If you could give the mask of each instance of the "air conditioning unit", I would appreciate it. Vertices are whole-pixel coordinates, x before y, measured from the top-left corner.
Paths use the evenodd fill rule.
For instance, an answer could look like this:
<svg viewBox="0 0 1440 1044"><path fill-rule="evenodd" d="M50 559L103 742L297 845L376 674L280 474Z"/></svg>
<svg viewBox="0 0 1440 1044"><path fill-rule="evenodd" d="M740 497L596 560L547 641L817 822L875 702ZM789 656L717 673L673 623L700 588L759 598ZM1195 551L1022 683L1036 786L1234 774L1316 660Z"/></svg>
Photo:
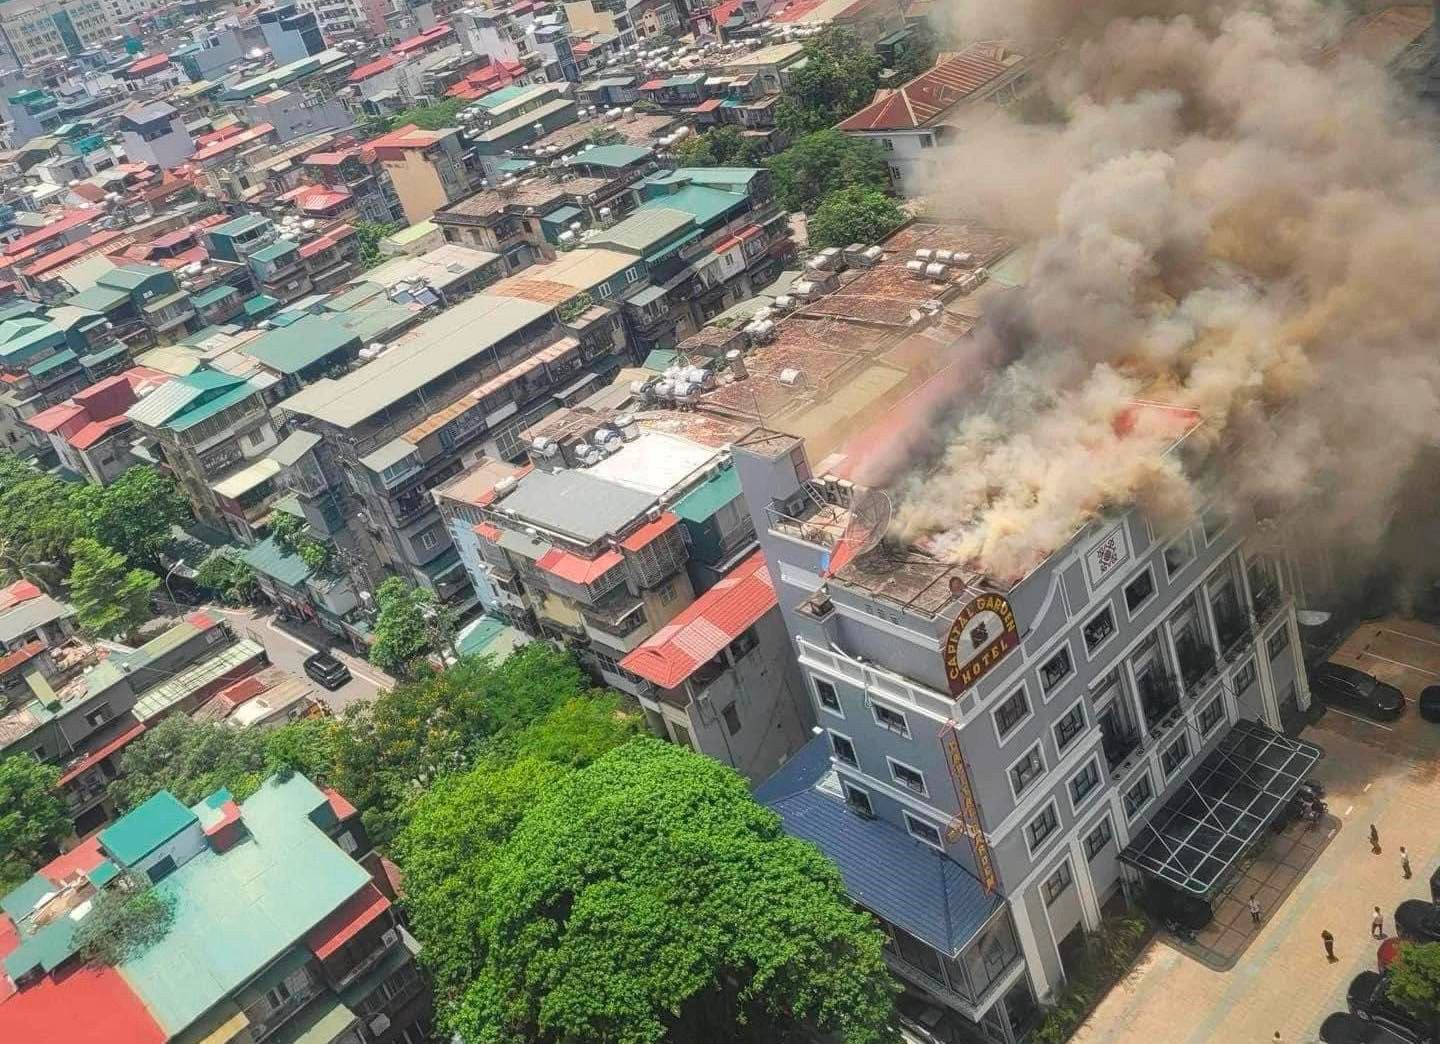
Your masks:
<svg viewBox="0 0 1440 1044"><path fill-rule="evenodd" d="M368 1024L371 1033L377 1035L384 1033L391 1026L391 1021L388 1015L382 1013L375 1016Z"/></svg>

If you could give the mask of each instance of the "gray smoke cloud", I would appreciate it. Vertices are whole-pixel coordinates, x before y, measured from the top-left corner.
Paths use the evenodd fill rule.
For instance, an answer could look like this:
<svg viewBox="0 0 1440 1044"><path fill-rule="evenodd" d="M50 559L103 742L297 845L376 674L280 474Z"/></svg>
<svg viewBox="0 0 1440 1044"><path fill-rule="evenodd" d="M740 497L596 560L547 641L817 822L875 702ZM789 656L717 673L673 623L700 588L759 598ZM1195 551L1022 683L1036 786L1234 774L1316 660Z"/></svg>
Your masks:
<svg viewBox="0 0 1440 1044"><path fill-rule="evenodd" d="M1344 24L1334 5L1307 0L1201 3L1194 0L1012 0L956 8L966 38L1002 37L1034 50L1061 31L1069 35L1049 64L1044 88L1067 119L1033 126L998 110L966 127L928 196L941 211L1002 226L1037 245L1028 285L1006 309L1006 364L984 385L921 422L940 433L902 474L885 476L897 495L896 536L998 578L1020 577L1106 505L1139 502L1157 519L1180 518L1209 496L1306 521L1327 539L1364 544L1382 536L1418 455L1435 442L1440 423L1440 178L1433 128L1378 67L1333 47ZM1174 423L1127 407L1137 399L1196 409L1204 424L1173 453Z"/></svg>

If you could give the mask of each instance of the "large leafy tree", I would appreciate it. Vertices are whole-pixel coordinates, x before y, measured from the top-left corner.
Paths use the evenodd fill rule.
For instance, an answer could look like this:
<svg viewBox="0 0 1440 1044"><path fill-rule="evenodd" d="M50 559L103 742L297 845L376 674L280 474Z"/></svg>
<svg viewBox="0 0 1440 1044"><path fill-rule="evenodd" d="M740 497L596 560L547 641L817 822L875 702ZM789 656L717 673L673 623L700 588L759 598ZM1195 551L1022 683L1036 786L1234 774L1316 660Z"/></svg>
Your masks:
<svg viewBox="0 0 1440 1044"><path fill-rule="evenodd" d="M352 224L356 230L359 242L360 258L363 269L374 268L386 260L380 249L380 241L405 227L399 223L386 223L371 221L357 221Z"/></svg>
<svg viewBox="0 0 1440 1044"><path fill-rule="evenodd" d="M679 166L700 167L732 166L749 167L759 165L763 158L763 149L753 140L747 137L734 127L720 126L701 134L685 138L673 148L673 154Z"/></svg>
<svg viewBox="0 0 1440 1044"><path fill-rule="evenodd" d="M55 852L57 842L72 831L67 807L58 786L60 771L57 767L40 763L27 755L14 755L0 760L0 895L27 878Z"/></svg>
<svg viewBox="0 0 1440 1044"><path fill-rule="evenodd" d="M67 582L80 626L87 634L104 639L129 636L152 615L151 598L160 581L152 572L130 567L126 557L86 536L76 541L70 550L74 565Z"/></svg>
<svg viewBox="0 0 1440 1044"><path fill-rule="evenodd" d="M822 130L799 139L792 146L769 161L777 197L787 210L813 213L829 195L846 188L881 190L889 186L888 165L880 148L872 142L848 136L836 130Z"/></svg>
<svg viewBox="0 0 1440 1044"><path fill-rule="evenodd" d="M76 950L88 960L98 964L114 966L136 958L163 939L172 925L176 906L175 893L162 893L153 887L146 876L128 871L99 892L86 915L77 926L74 942Z"/></svg>
<svg viewBox="0 0 1440 1044"><path fill-rule="evenodd" d="M22 477L6 484L0 494L0 534L5 540L7 553L17 574L23 572L20 563L54 563L61 573L69 570L72 545L80 538L94 536L94 519L101 492L99 487L63 481L53 476L35 474L31 477Z"/></svg>
<svg viewBox="0 0 1440 1044"><path fill-rule="evenodd" d="M512 768L509 773L443 785L433 807L425 800L401 846L423 884L410 894L419 925L432 923L431 891L449 901L452 918L437 973L445 1028L476 1044L587 1041L759 1042L794 1038L805 1031L838 1035L852 1044L897 1040L891 1021L894 988L882 957L882 936L870 918L852 908L836 870L814 847L785 835L776 816L753 801L743 778L716 762L653 739L637 739L558 780ZM464 896L446 883L459 879L470 887Z"/></svg>
<svg viewBox="0 0 1440 1044"><path fill-rule="evenodd" d="M399 676L413 676L417 662L433 651L444 652L443 646L437 650L437 636L445 633L444 610L436 604L431 593L410 584L397 577L389 577L381 584L376 593L377 614L369 657L371 661L389 673Z"/></svg>
<svg viewBox="0 0 1440 1044"><path fill-rule="evenodd" d="M154 568L162 565L161 554L172 544L174 527L193 517L190 505L172 480L150 466L135 466L126 471L112 483L101 490L95 510L94 536L102 543L123 552L131 561Z"/></svg>
<svg viewBox="0 0 1440 1044"><path fill-rule="evenodd" d="M858 111L871 102L877 88L882 64L871 47L850 30L831 27L805 41L805 61L803 67L792 73L776 109L776 124L788 134L795 136L831 127Z"/></svg>
<svg viewBox="0 0 1440 1044"><path fill-rule="evenodd" d="M1390 999L1440 1032L1440 943L1423 944L1402 944L1399 958L1390 966L1388 992Z"/></svg>
<svg viewBox="0 0 1440 1044"><path fill-rule="evenodd" d="M196 571L195 581L197 585L209 591L226 603L232 605L242 605L252 601L258 589L258 582L253 570L234 549L222 548L212 553L203 560Z"/></svg>
<svg viewBox="0 0 1440 1044"><path fill-rule="evenodd" d="M843 247L853 243L879 243L904 222L905 215L895 200L882 192L853 187L841 190L828 197L808 220L809 246L819 249L835 246Z"/></svg>

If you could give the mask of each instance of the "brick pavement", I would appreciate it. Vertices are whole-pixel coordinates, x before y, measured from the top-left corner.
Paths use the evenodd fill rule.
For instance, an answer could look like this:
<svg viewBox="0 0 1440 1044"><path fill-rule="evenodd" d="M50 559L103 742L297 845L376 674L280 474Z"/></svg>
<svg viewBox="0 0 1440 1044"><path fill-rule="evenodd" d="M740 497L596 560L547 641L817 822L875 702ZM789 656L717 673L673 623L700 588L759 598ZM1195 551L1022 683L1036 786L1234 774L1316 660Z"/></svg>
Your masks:
<svg viewBox="0 0 1440 1044"><path fill-rule="evenodd" d="M1377 944L1369 935L1371 907L1380 905L1389 931L1392 912L1403 898L1427 898L1427 878L1440 860L1440 816L1435 815L1440 774L1440 727L1419 720L1412 703L1421 688L1440 677L1440 630L1406 621L1359 629L1334 660L1357 665L1401 687L1412 701L1403 719L1388 729L1330 712L1302 734L1327 752L1314 775L1326 784L1331 813L1340 826L1337 835L1277 909L1267 911L1257 936L1230 971L1214 971L1159 940L1152 943L1133 972L1108 995L1074 1039L1082 1044L1211 1044L1267 1044L1278 1029L1285 1044L1316 1042L1319 1025L1330 1011L1344 1010L1347 985L1358 972L1374 968ZM1327 964L1319 936L1326 927L1335 935L1338 962ZM1409 882L1401 877L1397 847L1408 847L1415 875ZM1379 828L1383 852L1372 856L1367 835L1372 821Z"/></svg>

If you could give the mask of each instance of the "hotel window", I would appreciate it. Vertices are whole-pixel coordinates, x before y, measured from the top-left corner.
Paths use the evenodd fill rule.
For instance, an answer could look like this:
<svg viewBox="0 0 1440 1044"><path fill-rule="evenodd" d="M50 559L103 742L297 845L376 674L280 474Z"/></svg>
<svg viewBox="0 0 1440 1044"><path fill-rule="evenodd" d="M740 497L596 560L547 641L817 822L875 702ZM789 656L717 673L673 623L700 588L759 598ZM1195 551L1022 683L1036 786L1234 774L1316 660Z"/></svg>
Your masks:
<svg viewBox="0 0 1440 1044"><path fill-rule="evenodd" d="M1107 607L1084 625L1083 634L1087 651L1092 652L1098 648L1111 636L1115 633L1115 625L1113 611Z"/></svg>
<svg viewBox="0 0 1440 1044"><path fill-rule="evenodd" d="M1073 673L1073 666L1068 647L1061 649L1041 667L1041 679L1043 692L1049 693L1054 690Z"/></svg>
<svg viewBox="0 0 1440 1044"><path fill-rule="evenodd" d="M1255 683L1257 676L1257 669L1255 660L1251 659L1246 661L1236 673L1234 683L1236 692L1242 692Z"/></svg>
<svg viewBox="0 0 1440 1044"><path fill-rule="evenodd" d="M1026 754L1009 769L1013 792L1017 798L1037 779L1045 772L1045 766L1040 746L1037 742Z"/></svg>
<svg viewBox="0 0 1440 1044"><path fill-rule="evenodd" d="M1042 891L1046 906L1053 904L1073 883L1073 877L1068 860L1059 866L1056 870L1044 883Z"/></svg>
<svg viewBox="0 0 1440 1044"><path fill-rule="evenodd" d="M1224 718L1224 709L1221 698L1217 696L1200 713L1198 723L1202 736L1208 736Z"/></svg>
<svg viewBox="0 0 1440 1044"><path fill-rule="evenodd" d="M1086 837L1084 841L1084 848L1087 860L1093 860L1113 838L1113 830L1110 819L1106 817Z"/></svg>
<svg viewBox="0 0 1440 1044"><path fill-rule="evenodd" d="M1030 709L1025 691L1022 686L995 709L994 716L998 734L1002 739L1029 715Z"/></svg>
<svg viewBox="0 0 1440 1044"><path fill-rule="evenodd" d="M1125 794L1123 801L1124 808L1127 818L1133 819L1137 813L1143 809L1153 796L1153 790L1150 778L1147 771Z"/></svg>
<svg viewBox="0 0 1440 1044"><path fill-rule="evenodd" d="M1077 702L1054 726L1057 749L1063 752L1066 747L1084 730L1086 724L1083 703Z"/></svg>
<svg viewBox="0 0 1440 1044"><path fill-rule="evenodd" d="M843 716L837 691L832 683L817 678L813 678L819 704L825 709L833 713Z"/></svg>
<svg viewBox="0 0 1440 1044"><path fill-rule="evenodd" d="M923 796L927 794L923 774L911 767L898 762L892 759L888 759L892 777L896 782L913 792Z"/></svg>
<svg viewBox="0 0 1440 1044"><path fill-rule="evenodd" d="M1070 792L1073 805L1078 808L1084 800L1100 784L1100 775L1097 762L1092 759L1069 783Z"/></svg>
<svg viewBox="0 0 1440 1044"><path fill-rule="evenodd" d="M1127 609L1132 614L1152 598L1155 593L1155 587L1151 570L1147 566L1146 570L1126 585L1124 591Z"/></svg>
<svg viewBox="0 0 1440 1044"><path fill-rule="evenodd" d="M1059 827L1058 817L1053 802L1045 808L1026 828L1027 840L1032 853L1040 847Z"/></svg>
<svg viewBox="0 0 1440 1044"><path fill-rule="evenodd" d="M1192 535L1188 531L1165 548L1164 557L1166 565L1167 577L1173 577L1187 566L1195 557Z"/></svg>
<svg viewBox="0 0 1440 1044"><path fill-rule="evenodd" d="M1190 751L1188 735L1181 735L1176 742L1162 752L1161 759L1162 769L1167 779L1174 774L1189 756Z"/></svg>
<svg viewBox="0 0 1440 1044"><path fill-rule="evenodd" d="M876 722L883 727L909 739L910 734L907 720L903 714L878 703L872 703L872 710Z"/></svg>
<svg viewBox="0 0 1440 1044"><path fill-rule="evenodd" d="M1285 651L1289 644L1289 633L1288 626L1282 626L1267 639L1267 652L1272 661Z"/></svg>
<svg viewBox="0 0 1440 1044"><path fill-rule="evenodd" d="M912 836L936 848L944 850L940 832L934 825L919 819L907 812L904 816L908 831Z"/></svg>
<svg viewBox="0 0 1440 1044"><path fill-rule="evenodd" d="M855 811L867 817L873 817L874 813L868 793L855 787L846 785L845 792L847 804Z"/></svg>
<svg viewBox="0 0 1440 1044"><path fill-rule="evenodd" d="M850 739L831 732L830 736L832 749L837 759L853 767L858 767L858 758L852 743Z"/></svg>

